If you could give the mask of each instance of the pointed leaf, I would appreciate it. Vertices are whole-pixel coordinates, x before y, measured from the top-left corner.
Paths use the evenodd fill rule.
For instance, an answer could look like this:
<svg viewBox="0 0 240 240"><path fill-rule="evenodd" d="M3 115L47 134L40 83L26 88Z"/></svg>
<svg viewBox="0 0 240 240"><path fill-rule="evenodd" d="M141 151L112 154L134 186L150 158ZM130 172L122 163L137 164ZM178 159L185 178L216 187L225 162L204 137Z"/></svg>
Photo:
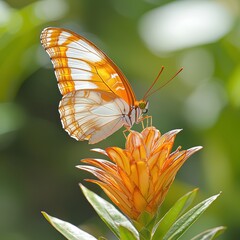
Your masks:
<svg viewBox="0 0 240 240"><path fill-rule="evenodd" d="M158 240L163 238L163 237L172 225L180 215L182 213L186 210L193 201L196 196L198 189L195 189L190 192L189 192L179 199L173 206L154 227L153 231L153 235L152 240Z"/></svg>
<svg viewBox="0 0 240 240"><path fill-rule="evenodd" d="M146 228L141 228L143 229L139 232L140 236L140 239L143 240L147 240L151 239L151 232Z"/></svg>
<svg viewBox="0 0 240 240"><path fill-rule="evenodd" d="M96 238L80 229L77 227L69 223L56 218L49 215L45 212L42 212L43 216L48 220L50 224L64 236L69 240L97 240Z"/></svg>
<svg viewBox="0 0 240 240"><path fill-rule="evenodd" d="M142 212L138 218L138 219L137 221L140 227L143 226L148 226L153 218L152 214L149 213L145 211L143 212Z"/></svg>
<svg viewBox="0 0 240 240"><path fill-rule="evenodd" d="M93 207L102 220L103 220L110 229L118 238L120 237L119 226L121 225L128 229L128 230L132 232L136 239L139 239L139 235L137 231L130 221L121 213L111 204L93 192L87 189L87 188L80 184L80 186L85 196L89 202Z"/></svg>
<svg viewBox="0 0 240 240"><path fill-rule="evenodd" d="M211 204L219 195L220 194L216 195L215 195L203 201L191 209L176 221L169 230L163 238L163 240L173 240L177 239L194 223L200 216Z"/></svg>
<svg viewBox="0 0 240 240"><path fill-rule="evenodd" d="M124 227L125 226L119 226L120 240L137 240L137 239L129 229Z"/></svg>
<svg viewBox="0 0 240 240"><path fill-rule="evenodd" d="M219 227L213 228L205 231L201 233L190 240L212 240L214 239L221 234L226 230L226 227L221 226Z"/></svg>

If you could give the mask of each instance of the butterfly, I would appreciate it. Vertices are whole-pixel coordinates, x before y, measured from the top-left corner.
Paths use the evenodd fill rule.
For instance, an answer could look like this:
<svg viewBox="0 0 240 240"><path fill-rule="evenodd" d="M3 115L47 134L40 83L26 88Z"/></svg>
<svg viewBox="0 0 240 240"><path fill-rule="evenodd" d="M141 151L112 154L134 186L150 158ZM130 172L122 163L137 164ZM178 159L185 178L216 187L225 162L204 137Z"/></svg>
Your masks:
<svg viewBox="0 0 240 240"><path fill-rule="evenodd" d="M59 111L61 120L63 127L68 133L72 137L79 141L88 140L90 144L97 143L111 135L123 126L129 129L136 123L141 122L148 110L149 103L146 99L148 95L149 90L141 101L137 101L134 93L127 79L119 68L114 64L112 60L90 41L83 37L69 30L61 28L50 27L43 30L40 37L42 45L50 57L53 65L58 83L59 90L63 96L59 106Z"/></svg>

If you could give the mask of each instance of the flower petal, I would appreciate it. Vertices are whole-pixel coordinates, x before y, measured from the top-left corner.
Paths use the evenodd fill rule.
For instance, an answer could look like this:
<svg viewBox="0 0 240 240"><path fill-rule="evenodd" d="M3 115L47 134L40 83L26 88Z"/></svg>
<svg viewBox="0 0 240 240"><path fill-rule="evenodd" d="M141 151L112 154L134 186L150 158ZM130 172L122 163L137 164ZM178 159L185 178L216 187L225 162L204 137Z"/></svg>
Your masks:
<svg viewBox="0 0 240 240"><path fill-rule="evenodd" d="M145 146L146 148L147 156L149 156L151 151L152 151L154 146L159 139L161 135L160 131L158 130L154 127L147 127L149 128L145 128L141 133L143 137Z"/></svg>
<svg viewBox="0 0 240 240"><path fill-rule="evenodd" d="M133 131L128 135L128 136L126 144L126 151L130 152L133 160L136 161L146 160L146 149L145 147L143 138L141 134L137 132Z"/></svg>
<svg viewBox="0 0 240 240"><path fill-rule="evenodd" d="M116 163L118 167L119 167L125 170L127 173L128 175L130 172L130 162L126 155L124 150L120 148L116 147L110 147L112 148L107 148L106 151L110 159Z"/></svg>
<svg viewBox="0 0 240 240"><path fill-rule="evenodd" d="M136 164L138 176L138 188L139 188L141 193L146 200L147 196L149 188L149 174L146 162L140 161L139 160Z"/></svg>
<svg viewBox="0 0 240 240"><path fill-rule="evenodd" d="M133 194L133 202L134 206L139 213L143 212L146 206L147 206L147 202L138 189L135 189L134 193Z"/></svg>
<svg viewBox="0 0 240 240"><path fill-rule="evenodd" d="M113 173L113 174L116 173L117 169L116 165L111 162L106 160L100 159L86 158L88 159L83 159L80 161L94 166L100 168L105 171ZM80 166L82 165L78 166L76 167L82 167Z"/></svg>
<svg viewBox="0 0 240 240"><path fill-rule="evenodd" d="M126 150L132 151L134 149L144 144L143 138L141 134L135 131L131 131L127 138L126 145Z"/></svg>
<svg viewBox="0 0 240 240"><path fill-rule="evenodd" d="M105 155L107 155L106 151L102 149L98 148L93 148L95 149L91 149L90 151L99 153Z"/></svg>
<svg viewBox="0 0 240 240"><path fill-rule="evenodd" d="M126 197L126 196L112 186L107 184L100 181L94 180L88 180L86 181L94 183L100 186L106 194L114 203L116 205L120 208L122 212L123 212L128 216L130 216L134 218L137 214L137 212L132 209L133 202L128 200L131 200L127 198Z"/></svg>
<svg viewBox="0 0 240 240"><path fill-rule="evenodd" d="M204 147L200 146L196 146L198 147L193 147L187 150L186 158L187 157L188 158L189 157L196 152L202 149Z"/></svg>

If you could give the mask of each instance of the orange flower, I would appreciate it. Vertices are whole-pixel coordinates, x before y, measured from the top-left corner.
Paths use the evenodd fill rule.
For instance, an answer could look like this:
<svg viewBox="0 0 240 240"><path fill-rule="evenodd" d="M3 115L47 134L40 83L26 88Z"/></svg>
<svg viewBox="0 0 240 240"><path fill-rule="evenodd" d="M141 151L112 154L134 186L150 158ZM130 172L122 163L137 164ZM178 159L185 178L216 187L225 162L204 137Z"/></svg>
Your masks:
<svg viewBox="0 0 240 240"><path fill-rule="evenodd" d="M179 147L174 152L170 153L172 149L176 135L181 130L173 130L163 135L154 127L147 127L140 133L131 131L126 140L126 149L122 149L117 147L110 147L105 150L97 149L92 150L107 155L113 162L100 159L96 159L88 158L81 161L91 165L78 166L78 168L88 171L96 176L99 180L86 180L97 184L103 189L108 196L120 209L124 213L131 219L137 220L141 213L147 212L153 216L156 212L157 208L161 205L174 179L177 172L183 164L192 154L201 149L201 147L195 147L187 150L183 150Z"/></svg>

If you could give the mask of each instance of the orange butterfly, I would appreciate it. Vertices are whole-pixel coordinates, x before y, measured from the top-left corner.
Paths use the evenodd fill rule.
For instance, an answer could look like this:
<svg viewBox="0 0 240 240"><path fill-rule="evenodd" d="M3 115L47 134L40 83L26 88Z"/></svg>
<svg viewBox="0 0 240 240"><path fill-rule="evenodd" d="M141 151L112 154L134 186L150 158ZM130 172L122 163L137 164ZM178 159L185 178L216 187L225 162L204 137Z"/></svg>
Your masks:
<svg viewBox="0 0 240 240"><path fill-rule="evenodd" d="M147 92L142 101L137 101L134 93L127 79L118 67L99 49L92 43L83 37L69 30L51 27L43 30L41 34L41 43L49 55L53 64L58 82L58 86L63 97L59 105L60 116L63 127L69 135L77 140L89 140L90 144L96 143L106 138L123 126L130 129L134 123L139 123L143 118L143 113L146 113L148 109Z"/></svg>

